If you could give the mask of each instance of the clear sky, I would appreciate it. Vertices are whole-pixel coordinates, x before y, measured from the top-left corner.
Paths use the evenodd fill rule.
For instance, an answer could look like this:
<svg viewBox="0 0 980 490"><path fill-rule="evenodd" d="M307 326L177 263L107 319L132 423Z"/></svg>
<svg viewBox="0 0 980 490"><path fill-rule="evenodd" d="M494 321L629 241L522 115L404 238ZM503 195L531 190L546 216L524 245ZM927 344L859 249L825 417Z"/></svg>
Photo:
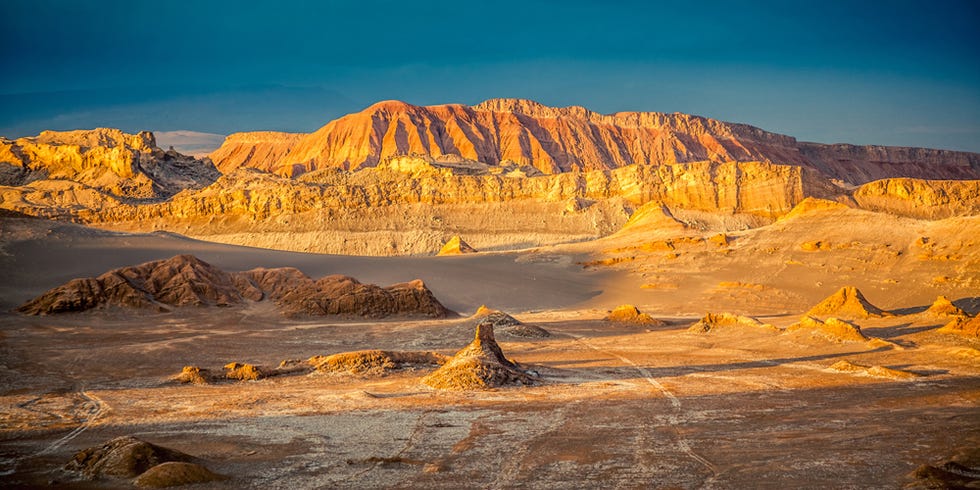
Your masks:
<svg viewBox="0 0 980 490"><path fill-rule="evenodd" d="M343 114L359 110L379 100L398 99L414 104L475 103L494 97L522 97L557 106L580 105L602 113L630 110L690 113L757 126L810 141L936 147L980 152L980 2L976 1L649 1L374 1L267 2L231 1L102 1L4 0L0 24L3 72L0 78L0 135L18 137L44 130L111 126L128 130L188 130L223 134L248 130L310 131Z"/></svg>

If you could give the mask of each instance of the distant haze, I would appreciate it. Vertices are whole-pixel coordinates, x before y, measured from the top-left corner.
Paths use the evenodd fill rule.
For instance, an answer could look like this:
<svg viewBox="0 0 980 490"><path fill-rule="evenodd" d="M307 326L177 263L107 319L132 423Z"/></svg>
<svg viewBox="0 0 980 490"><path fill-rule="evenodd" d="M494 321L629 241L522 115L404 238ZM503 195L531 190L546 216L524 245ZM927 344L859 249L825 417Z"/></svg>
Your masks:
<svg viewBox="0 0 980 490"><path fill-rule="evenodd" d="M226 135L196 132L183 130L177 131L158 131L154 132L158 146L164 149L172 147L179 152L188 155L199 157L205 156L221 146Z"/></svg>
<svg viewBox="0 0 980 490"><path fill-rule="evenodd" d="M598 112L637 111L681 112L748 124L809 141L932 147L980 152L980 9L975 1L809 2L596 2L584 0L526 2L503 0L496 2L280 2L259 7L239 2L168 2L7 0L0 23L0 42L8 69L0 79L0 135L15 137L35 134L44 129L115 127L125 130L188 131L218 134L255 130L311 132L336 117L362 109L379 100L396 99L414 104L473 103L496 97L529 98L551 106L581 105Z"/></svg>

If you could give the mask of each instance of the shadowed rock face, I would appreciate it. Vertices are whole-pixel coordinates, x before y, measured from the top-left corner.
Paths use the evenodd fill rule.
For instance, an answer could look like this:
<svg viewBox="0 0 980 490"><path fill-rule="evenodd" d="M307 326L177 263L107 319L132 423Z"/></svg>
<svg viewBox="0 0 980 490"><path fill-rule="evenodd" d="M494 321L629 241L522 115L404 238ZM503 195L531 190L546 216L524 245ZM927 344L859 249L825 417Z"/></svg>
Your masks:
<svg viewBox="0 0 980 490"><path fill-rule="evenodd" d="M493 388L508 385L526 385L533 384L533 379L516 365L505 357L494 336L494 327L488 323L477 324L475 339L467 346L458 352L441 367L423 379L423 383L434 388L450 390L468 390Z"/></svg>
<svg viewBox="0 0 980 490"><path fill-rule="evenodd" d="M219 167L253 166L292 176L323 168L357 169L374 166L391 156L415 154L441 158L462 158L494 165L506 161L535 168L546 174L583 170L603 170L631 165L666 164L699 161L759 161L808 166L846 182L859 183L890 177L980 179L980 154L915 148L800 143L794 138L764 131L755 127L678 113L630 112L602 115L577 106L556 108L521 99L493 99L474 106L452 104L421 107L397 101L385 101L333 121L310 135L237 135L211 156ZM250 148L243 140L256 140ZM271 164L272 156L282 154Z"/></svg>
<svg viewBox="0 0 980 490"><path fill-rule="evenodd" d="M294 268L261 269L230 274L190 255L179 255L172 258L113 270L95 278L74 279L18 307L19 312L33 315L72 312L111 307L136 308L178 306L225 306L266 299L275 301L285 315L347 315L379 318L395 315L443 317L453 314L439 302L420 280L383 287L361 283L351 277L336 275L314 280Z"/></svg>

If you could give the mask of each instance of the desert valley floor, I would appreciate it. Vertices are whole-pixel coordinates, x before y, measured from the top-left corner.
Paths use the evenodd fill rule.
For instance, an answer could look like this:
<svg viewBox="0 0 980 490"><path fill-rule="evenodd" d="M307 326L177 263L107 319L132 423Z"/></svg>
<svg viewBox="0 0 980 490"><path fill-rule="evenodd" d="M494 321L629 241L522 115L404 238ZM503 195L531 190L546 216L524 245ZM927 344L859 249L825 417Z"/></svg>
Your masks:
<svg viewBox="0 0 980 490"><path fill-rule="evenodd" d="M725 254L706 242L679 253L658 251L636 258L628 269L616 268L616 236L595 242L448 257L353 257L282 252L201 242L166 233L126 234L24 217L4 217L2 221L0 348L0 477L6 486L131 488L129 479L84 480L62 469L77 452L120 436L131 436L192 455L212 471L232 478L202 485L209 488L607 488L893 488L920 483L923 465L962 464L954 482L975 482L980 461L980 353L976 339L936 332L950 320L927 310L936 296L951 290L953 304L975 315L979 308L974 244L962 245L947 268L888 267L846 258L878 236L872 225L859 231L866 243L832 250L818 259L797 245L821 229L812 223L794 232L791 224L777 223L794 253L758 253L780 244L760 243L766 227L732 235ZM117 311L29 317L10 310L71 278L98 275L110 269L180 254L190 254L228 271L291 265L314 277L337 272L382 285L419 278L459 317L443 319L288 319L263 302L223 309L186 307L165 313ZM216 369L232 361L274 367L284 361L358 350L431 351L451 355L472 340L477 320L469 316L482 304L508 312L524 323L546 329L550 337L527 338L496 331L503 354L536 375L533 385L461 392L436 390L421 383L425 367L357 374L299 373L241 382L178 384L171 379L187 365ZM859 285L869 301L893 314L859 320L860 331L871 340L848 341L803 330L786 331L806 310L842 286ZM753 316L762 323L719 324L704 333L688 328L708 312ZM608 311L626 302L665 322L639 323L605 321ZM953 227L969 238L975 218ZM762 275L765 268L766 284L743 282ZM945 270L949 288L933 276ZM942 220L913 226L943 227Z"/></svg>

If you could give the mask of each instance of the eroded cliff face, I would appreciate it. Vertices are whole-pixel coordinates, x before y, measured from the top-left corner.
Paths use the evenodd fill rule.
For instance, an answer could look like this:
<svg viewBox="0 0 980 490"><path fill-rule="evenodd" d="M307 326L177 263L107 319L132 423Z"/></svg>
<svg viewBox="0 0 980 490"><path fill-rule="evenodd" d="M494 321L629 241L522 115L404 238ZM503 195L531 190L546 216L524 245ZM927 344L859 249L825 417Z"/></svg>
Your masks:
<svg viewBox="0 0 980 490"><path fill-rule="evenodd" d="M220 147L209 155L221 172L227 174L241 167L248 167L270 172L276 170L275 166L306 134L263 131L256 132L235 133L228 136Z"/></svg>
<svg viewBox="0 0 980 490"><path fill-rule="evenodd" d="M92 130L64 131L46 131L34 138L21 138L13 141L0 138L0 186L22 186L44 180L69 180L114 196L130 198L151 198L166 197L186 188L199 188L214 182L220 172L207 160L199 160L171 151L164 151L157 147L153 134L145 131L134 135L115 129L100 128Z"/></svg>
<svg viewBox="0 0 980 490"><path fill-rule="evenodd" d="M939 219L953 216L980 215L980 180L924 180L903 178L880 180L863 185L854 191L853 197L860 207L867 209L905 216L927 219Z"/></svg>
<svg viewBox="0 0 980 490"><path fill-rule="evenodd" d="M229 149L211 155L221 169L246 165L292 177L323 168L359 169L373 166L399 155L422 155L445 161L463 159L494 165L511 163L520 167L531 167L544 174L613 169L633 165L656 165L702 161L752 161L809 166L844 182L858 184L881 178L906 176L933 179L980 179L980 154L911 148L798 143L794 138L765 131L755 127L678 113L630 112L602 115L577 106L556 108L521 99L493 99L474 106L452 104L421 107L395 101L385 101L333 121L309 135L289 135L297 139L289 143L284 135L273 145L267 137L255 136L257 143L246 143L243 135L228 143Z"/></svg>
<svg viewBox="0 0 980 490"><path fill-rule="evenodd" d="M809 168L754 162L704 162L657 166L633 165L611 170L527 176L531 170L513 166L488 166L473 162L455 162L448 165L417 157L398 157L378 167L355 172L327 169L313 172L293 180L250 169L241 169L202 189L184 191L163 202L138 204L123 201L80 184L67 181L44 181L18 188L0 188L0 206L24 213L67 219L125 231L171 230L206 240L292 250L375 255L435 253L451 236L459 234L479 250L499 250L597 238L613 232L623 225L635 208L654 200L673 208L719 213L729 216L752 216L767 222L787 212L807 196L832 197L842 192Z"/></svg>

